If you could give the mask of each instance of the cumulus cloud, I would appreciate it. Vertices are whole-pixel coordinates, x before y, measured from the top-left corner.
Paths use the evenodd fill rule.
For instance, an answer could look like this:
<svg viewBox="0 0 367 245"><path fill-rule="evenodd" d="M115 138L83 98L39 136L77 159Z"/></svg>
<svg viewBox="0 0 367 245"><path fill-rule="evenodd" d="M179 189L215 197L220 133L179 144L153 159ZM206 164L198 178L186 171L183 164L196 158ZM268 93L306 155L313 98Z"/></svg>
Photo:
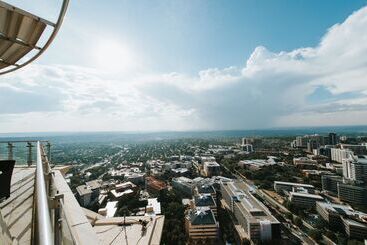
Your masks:
<svg viewBox="0 0 367 245"><path fill-rule="evenodd" d="M245 62L243 67L212 68L201 71L194 75L175 73L159 74L146 71L131 75L126 74L110 76L91 68L55 65L51 66L33 65L19 72L0 78L0 103L4 105L0 110L0 116L8 120L0 120L0 127L7 131L92 130L178 130L201 129L236 129L289 126L352 124L363 124L356 117L367 118L367 6L352 14L342 23L334 25L328 30L316 47L305 47L289 51L273 52L262 46L257 47Z"/></svg>

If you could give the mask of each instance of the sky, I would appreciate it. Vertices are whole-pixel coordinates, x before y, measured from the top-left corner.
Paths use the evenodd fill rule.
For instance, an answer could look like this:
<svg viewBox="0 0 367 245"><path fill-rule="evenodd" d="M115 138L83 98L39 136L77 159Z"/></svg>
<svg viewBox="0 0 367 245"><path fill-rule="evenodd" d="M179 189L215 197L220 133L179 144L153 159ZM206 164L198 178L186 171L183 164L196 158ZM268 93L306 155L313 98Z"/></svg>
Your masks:
<svg viewBox="0 0 367 245"><path fill-rule="evenodd" d="M252 129L285 127L344 125L364 125L367 119L367 0L303 0L280 0L274 1L244 0L240 1L210 0L156 0L136 1L114 0L105 1L87 0L73 0L70 4L66 17L57 38L50 47L38 60L27 67L0 78L0 133L20 132L89 131L166 131ZM55 22L61 1L37 0L7 0L12 4Z"/></svg>

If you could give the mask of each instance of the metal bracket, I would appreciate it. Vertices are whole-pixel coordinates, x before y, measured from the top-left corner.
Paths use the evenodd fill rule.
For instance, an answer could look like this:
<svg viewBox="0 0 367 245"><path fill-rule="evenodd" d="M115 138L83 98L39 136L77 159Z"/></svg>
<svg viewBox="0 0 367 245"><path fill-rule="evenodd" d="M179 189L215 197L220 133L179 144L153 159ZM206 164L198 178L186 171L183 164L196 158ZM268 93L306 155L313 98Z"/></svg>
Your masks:
<svg viewBox="0 0 367 245"><path fill-rule="evenodd" d="M49 205L50 209L57 209L59 206L59 201L64 198L64 194L56 194L56 195L50 198L49 201Z"/></svg>

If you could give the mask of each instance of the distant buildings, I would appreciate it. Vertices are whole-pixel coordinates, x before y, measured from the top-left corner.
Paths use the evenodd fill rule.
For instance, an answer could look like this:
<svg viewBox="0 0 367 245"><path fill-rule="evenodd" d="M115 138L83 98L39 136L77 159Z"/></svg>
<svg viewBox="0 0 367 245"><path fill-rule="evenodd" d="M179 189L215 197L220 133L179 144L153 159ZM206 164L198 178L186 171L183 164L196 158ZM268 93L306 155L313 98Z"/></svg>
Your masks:
<svg viewBox="0 0 367 245"><path fill-rule="evenodd" d="M316 204L316 202L323 201L324 201L324 198L319 195L312 194L299 192L290 192L289 195L289 199L291 203L295 206L299 208L310 209L315 208Z"/></svg>
<svg viewBox="0 0 367 245"><path fill-rule="evenodd" d="M146 180L146 190L150 193L155 194L159 194L159 192L167 189L167 184L166 186L165 182L164 182L153 177L146 177L145 182Z"/></svg>
<svg viewBox="0 0 367 245"><path fill-rule="evenodd" d="M115 185L115 187L110 190L109 193L109 197L111 200L115 200L117 201L121 199L122 197L131 196L135 194L138 191L138 187L134 184L131 182L123 182L125 183L120 183Z"/></svg>
<svg viewBox="0 0 367 245"><path fill-rule="evenodd" d="M324 136L316 134L312 135L298 136L295 141L294 140L293 146L300 148L306 148L308 152L313 152L314 149L318 149L320 146L329 145L335 145L339 143L338 137L337 134L333 133L329 133L328 136Z"/></svg>
<svg viewBox="0 0 367 245"><path fill-rule="evenodd" d="M173 186L182 190L187 190L186 193L188 192L190 185L190 192L192 189L193 198L189 202L189 206L190 208L187 213L185 222L186 226L186 230L189 238L189 244L213 244L217 238L218 223L215 218L217 215L216 190L214 189L213 184L214 183L212 179L206 179L198 177L190 182L188 178L175 179Z"/></svg>
<svg viewBox="0 0 367 245"><path fill-rule="evenodd" d="M338 198L342 201L349 203L353 205L367 205L367 188L364 186L358 186L349 184L339 183L338 184Z"/></svg>
<svg viewBox="0 0 367 245"><path fill-rule="evenodd" d="M172 185L173 189L177 190L177 191L186 195L191 196L193 195L194 185L193 180L186 177L178 177L172 179Z"/></svg>
<svg viewBox="0 0 367 245"><path fill-rule="evenodd" d="M276 164L274 158L269 157L267 160L261 159L243 160L238 163L238 166L248 169L253 170L258 170L264 167Z"/></svg>
<svg viewBox="0 0 367 245"><path fill-rule="evenodd" d="M353 153L352 151L347 149L331 148L331 160L336 162L341 163L343 162L343 159L347 159L353 155Z"/></svg>
<svg viewBox="0 0 367 245"><path fill-rule="evenodd" d="M307 193L314 193L315 188L313 185L297 183L290 182L274 181L274 190L279 193L281 193L284 191L290 192L293 191L294 188L303 188L309 192Z"/></svg>
<svg viewBox="0 0 367 245"><path fill-rule="evenodd" d="M367 154L367 147L365 145L349 144L340 144L341 149L344 149L352 151L355 155L363 155Z"/></svg>
<svg viewBox="0 0 367 245"><path fill-rule="evenodd" d="M126 181L132 182L133 183L137 185L140 184L144 183L145 175L145 173L128 173L130 174L125 174L125 177Z"/></svg>
<svg viewBox="0 0 367 245"><path fill-rule="evenodd" d="M367 190L366 186L362 185L355 185L352 181L348 181L344 179L340 176L332 175L325 175L321 177L322 187L323 190L337 196L341 201L349 203L353 205L367 205Z"/></svg>
<svg viewBox="0 0 367 245"><path fill-rule="evenodd" d="M321 178L322 190L327 191L335 195L337 195L338 191L338 183L343 181L343 179L341 176L335 175L325 175L321 176Z"/></svg>
<svg viewBox="0 0 367 245"><path fill-rule="evenodd" d="M319 163L315 160L313 160L307 157L298 157L300 158L295 158L293 159L293 163L296 167L304 169L309 169L317 167L317 163Z"/></svg>
<svg viewBox="0 0 367 245"><path fill-rule="evenodd" d="M367 159L364 157L356 157L350 156L349 158L345 159L344 158L342 162L343 168L343 177L349 180L358 181L356 182L363 183L363 182L367 183Z"/></svg>
<svg viewBox="0 0 367 245"><path fill-rule="evenodd" d="M328 224L330 229L334 231L340 231L346 234L348 238L364 240L367 239L367 214L353 210L350 206L333 204L324 202L317 202L316 207L317 211L320 215Z"/></svg>
<svg viewBox="0 0 367 245"><path fill-rule="evenodd" d="M76 187L76 192L77 190L76 196L78 201L80 205L84 207L88 207L90 205L91 201L91 197L92 193L91 189L89 189L86 185L83 185Z"/></svg>
<svg viewBox="0 0 367 245"><path fill-rule="evenodd" d="M217 216L217 209L216 200L209 194L205 194L203 195L195 196L193 200L193 206L194 208L203 207L208 207L211 209L215 216Z"/></svg>
<svg viewBox="0 0 367 245"><path fill-rule="evenodd" d="M220 165L216 162L214 161L210 161L212 162L204 162L203 165L203 169L205 176L209 177L216 176L220 175L221 171Z"/></svg>
<svg viewBox="0 0 367 245"><path fill-rule="evenodd" d="M246 153L250 153L254 152L254 149L252 144L243 144L245 145L241 145L242 150Z"/></svg>
<svg viewBox="0 0 367 245"><path fill-rule="evenodd" d="M261 138L251 137L244 137L243 139L242 137L242 142L241 142L242 144L240 145L247 145L249 144L255 146L255 147L260 145L262 141L262 139Z"/></svg>
<svg viewBox="0 0 367 245"><path fill-rule="evenodd" d="M214 215L212 211L209 207L198 207L189 211L185 218L185 224L186 232L189 238L189 244L214 244L218 236L218 225Z"/></svg>
<svg viewBox="0 0 367 245"><path fill-rule="evenodd" d="M310 135L300 136L296 137L295 146L299 148L307 148L307 151L312 153L313 149L316 149L322 145L325 145L325 137L317 134L313 134L315 135Z"/></svg>
<svg viewBox="0 0 367 245"><path fill-rule="evenodd" d="M100 189L102 181L98 180L95 180L91 181L87 181L85 185L81 185L76 188L77 194L76 192L76 197L82 207L88 207L92 205L97 202L98 202L99 195L100 193Z"/></svg>
<svg viewBox="0 0 367 245"><path fill-rule="evenodd" d="M244 232L247 234L249 239L256 243L276 241L281 238L280 222L275 217L271 215L270 211L247 190L243 183L230 181L222 181L221 188L223 199L226 205L235 216Z"/></svg>
<svg viewBox="0 0 367 245"><path fill-rule="evenodd" d="M157 198L150 198L146 201L148 201L148 203L146 207L146 211L145 215L147 216L151 216L160 215L161 213L161 205Z"/></svg>
<svg viewBox="0 0 367 245"><path fill-rule="evenodd" d="M216 193L215 189L212 184L206 184L202 183L204 184L198 184L195 189L195 195L211 195L214 199L215 201L216 197Z"/></svg>

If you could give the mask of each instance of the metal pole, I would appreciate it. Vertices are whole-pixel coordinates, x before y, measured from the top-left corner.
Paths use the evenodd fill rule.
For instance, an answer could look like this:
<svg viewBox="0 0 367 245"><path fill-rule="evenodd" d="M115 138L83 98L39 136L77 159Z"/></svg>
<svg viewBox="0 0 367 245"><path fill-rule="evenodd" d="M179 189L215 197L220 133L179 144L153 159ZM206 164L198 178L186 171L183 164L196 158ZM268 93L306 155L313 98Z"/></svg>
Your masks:
<svg viewBox="0 0 367 245"><path fill-rule="evenodd" d="M36 195L37 199L36 201L37 207L36 205L37 210L38 240L38 244L43 245L53 245L52 230L50 212L48 204L48 198L46 193L46 189L42 159L41 150L41 146L40 142L37 142L37 156L36 179Z"/></svg>
<svg viewBox="0 0 367 245"><path fill-rule="evenodd" d="M12 142L11 144L9 141L8 146L8 160L13 160L13 150L14 146Z"/></svg>
<svg viewBox="0 0 367 245"><path fill-rule="evenodd" d="M28 166L31 166L32 164L32 148L33 146L31 142L27 142L28 152L28 158L27 162Z"/></svg>
<svg viewBox="0 0 367 245"><path fill-rule="evenodd" d="M51 164L51 145L48 141L46 145L47 146L47 150L48 160L49 164Z"/></svg>

